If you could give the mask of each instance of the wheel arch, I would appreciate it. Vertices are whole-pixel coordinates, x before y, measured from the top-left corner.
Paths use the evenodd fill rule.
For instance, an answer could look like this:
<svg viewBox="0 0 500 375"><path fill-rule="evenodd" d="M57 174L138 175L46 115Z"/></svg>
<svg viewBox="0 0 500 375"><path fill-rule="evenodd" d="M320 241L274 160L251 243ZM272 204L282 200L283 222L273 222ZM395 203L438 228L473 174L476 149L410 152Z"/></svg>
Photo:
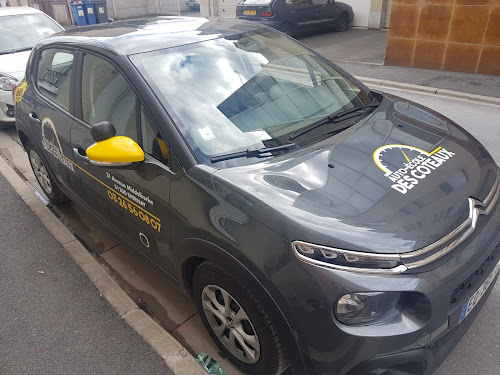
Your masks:
<svg viewBox="0 0 500 375"><path fill-rule="evenodd" d="M349 11L346 9L342 9L339 14L339 18L340 17L344 15L347 16L348 22L348 26L351 22L351 19Z"/></svg>
<svg viewBox="0 0 500 375"><path fill-rule="evenodd" d="M244 284L257 293L266 308L266 312L273 321L282 322L285 324L277 324L277 329L281 339L286 348L291 370L293 374L306 374L304 360L297 342L288 321L279 306L266 288L262 285L266 280L260 281L246 266L233 256L223 249L216 245L204 240L193 238L189 238L179 242L174 251L174 267L177 279L189 294L193 297L192 292L192 287L193 277L198 266L206 260L219 264L229 272L237 276Z"/></svg>
<svg viewBox="0 0 500 375"><path fill-rule="evenodd" d="M296 31L297 27L295 23L288 21L283 21L280 25L277 30L284 33L285 32L281 31L281 27L287 24L290 29L290 33L291 34L287 35L293 37L296 33Z"/></svg>

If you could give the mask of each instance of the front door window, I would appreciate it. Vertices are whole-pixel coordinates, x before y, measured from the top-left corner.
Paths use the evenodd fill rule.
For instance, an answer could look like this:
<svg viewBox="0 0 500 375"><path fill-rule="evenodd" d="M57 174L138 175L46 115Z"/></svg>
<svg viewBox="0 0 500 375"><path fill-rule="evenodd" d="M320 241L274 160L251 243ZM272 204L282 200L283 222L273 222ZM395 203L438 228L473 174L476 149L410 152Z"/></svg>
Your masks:
<svg viewBox="0 0 500 375"><path fill-rule="evenodd" d="M136 114L136 96L134 92L120 72L112 65L106 61L98 57L91 55L85 55L82 76L82 113L83 119L87 124L92 125L104 121L108 121L114 125L118 135L129 137L137 141Z"/></svg>

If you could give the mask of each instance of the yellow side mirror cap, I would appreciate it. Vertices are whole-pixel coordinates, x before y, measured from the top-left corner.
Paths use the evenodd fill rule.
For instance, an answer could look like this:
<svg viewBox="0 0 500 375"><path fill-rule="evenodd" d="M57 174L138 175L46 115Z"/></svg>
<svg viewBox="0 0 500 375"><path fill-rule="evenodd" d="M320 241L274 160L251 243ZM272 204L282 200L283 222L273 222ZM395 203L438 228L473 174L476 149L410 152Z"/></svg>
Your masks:
<svg viewBox="0 0 500 375"><path fill-rule="evenodd" d="M121 166L144 161L145 157L144 153L140 146L131 138L123 136L116 136L96 143L87 148L86 153L89 159L94 165L109 166Z"/></svg>

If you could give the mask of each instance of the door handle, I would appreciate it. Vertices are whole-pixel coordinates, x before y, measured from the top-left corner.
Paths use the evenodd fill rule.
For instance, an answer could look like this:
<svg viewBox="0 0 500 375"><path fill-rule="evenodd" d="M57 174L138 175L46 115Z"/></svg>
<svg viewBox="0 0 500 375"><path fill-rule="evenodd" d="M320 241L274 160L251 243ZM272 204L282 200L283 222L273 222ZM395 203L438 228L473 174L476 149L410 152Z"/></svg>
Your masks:
<svg viewBox="0 0 500 375"><path fill-rule="evenodd" d="M30 119L34 121L35 123L40 124L41 122L41 121L38 116L35 112L30 112L29 115Z"/></svg>
<svg viewBox="0 0 500 375"><path fill-rule="evenodd" d="M296 14L296 12L294 11L292 11L289 13L291 16Z"/></svg>
<svg viewBox="0 0 500 375"><path fill-rule="evenodd" d="M80 146L76 147L73 147L73 153L75 157L79 160L84 163L90 163L88 156L86 156L85 150Z"/></svg>

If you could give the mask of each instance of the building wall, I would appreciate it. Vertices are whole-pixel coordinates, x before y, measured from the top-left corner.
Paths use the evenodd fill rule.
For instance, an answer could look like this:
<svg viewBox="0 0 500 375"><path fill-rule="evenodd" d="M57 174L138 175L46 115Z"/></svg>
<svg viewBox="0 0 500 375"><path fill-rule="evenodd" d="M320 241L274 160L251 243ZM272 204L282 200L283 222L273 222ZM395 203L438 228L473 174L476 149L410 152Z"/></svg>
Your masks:
<svg viewBox="0 0 500 375"><path fill-rule="evenodd" d="M500 74L500 0L393 0L386 53L385 64L390 65L408 66L433 69L468 72L486 74Z"/></svg>
<svg viewBox="0 0 500 375"><path fill-rule="evenodd" d="M354 14L354 18L352 26L368 27L368 22L371 4L371 0L341 0L339 1L350 5L353 9Z"/></svg>
<svg viewBox="0 0 500 375"><path fill-rule="evenodd" d="M122 19L142 17L150 15L178 15L179 11L182 12L189 10L184 0L107 0L107 8L109 17L118 20Z"/></svg>

